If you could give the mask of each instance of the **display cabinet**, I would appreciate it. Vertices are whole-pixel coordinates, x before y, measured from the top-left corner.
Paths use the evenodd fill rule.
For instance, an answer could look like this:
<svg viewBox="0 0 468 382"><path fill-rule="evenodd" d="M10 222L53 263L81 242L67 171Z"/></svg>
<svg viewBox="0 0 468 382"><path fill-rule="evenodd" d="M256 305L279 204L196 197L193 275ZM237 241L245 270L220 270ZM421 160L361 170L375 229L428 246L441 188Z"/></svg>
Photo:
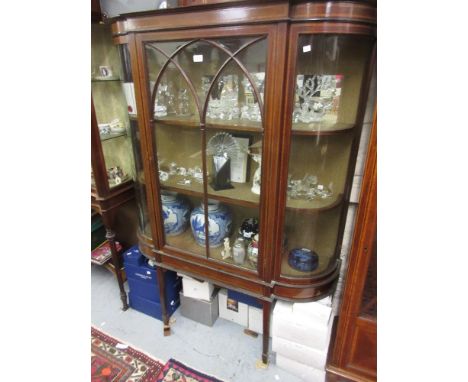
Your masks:
<svg viewBox="0 0 468 382"><path fill-rule="evenodd" d="M252 1L170 9L120 16L112 25L115 44L128 44L132 66L140 131L148 225L142 226L139 235L141 251L159 265L162 281L165 269L171 269L255 296L263 303L264 319L262 361L267 362L271 303L277 298L295 301L310 301L332 293L339 271L339 256L352 179L372 67L375 55L376 7L366 2ZM165 330L169 333L168 318L162 305Z"/></svg>
<svg viewBox="0 0 468 382"><path fill-rule="evenodd" d="M377 381L377 118L375 113L365 170L365 179L363 183L356 223L353 244L349 258L349 262L340 313L337 326L336 338L330 349L331 354L328 369L332 373L358 381Z"/></svg>
<svg viewBox="0 0 468 382"><path fill-rule="evenodd" d="M123 270L121 260L116 250L114 226L118 208L134 198L136 192L137 198L144 199L145 195L137 176L143 177L142 172L138 123L136 115L132 77L128 48L124 43L117 46L113 44L110 23L92 23L91 30L91 88L92 92L91 113L91 144L92 148L91 191L91 204L93 209L102 215L102 219L106 229L106 237L110 244L112 255L112 268L117 278L124 311L128 308L126 292L124 288ZM146 201L142 200L138 203L140 212L140 226L144 231L146 211Z"/></svg>

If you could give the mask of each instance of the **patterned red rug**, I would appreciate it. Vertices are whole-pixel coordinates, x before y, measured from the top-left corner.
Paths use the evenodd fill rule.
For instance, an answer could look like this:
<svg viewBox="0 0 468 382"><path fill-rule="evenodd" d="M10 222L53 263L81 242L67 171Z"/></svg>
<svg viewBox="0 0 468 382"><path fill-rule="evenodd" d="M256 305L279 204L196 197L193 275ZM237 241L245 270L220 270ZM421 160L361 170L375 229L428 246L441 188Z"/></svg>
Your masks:
<svg viewBox="0 0 468 382"><path fill-rule="evenodd" d="M91 382L156 382L163 367L162 363L128 346L121 344L115 339L105 334L94 328L91 328Z"/></svg>
<svg viewBox="0 0 468 382"><path fill-rule="evenodd" d="M205 375L197 371L190 368L178 361L171 358L166 364L163 369L156 382L224 382L211 376Z"/></svg>

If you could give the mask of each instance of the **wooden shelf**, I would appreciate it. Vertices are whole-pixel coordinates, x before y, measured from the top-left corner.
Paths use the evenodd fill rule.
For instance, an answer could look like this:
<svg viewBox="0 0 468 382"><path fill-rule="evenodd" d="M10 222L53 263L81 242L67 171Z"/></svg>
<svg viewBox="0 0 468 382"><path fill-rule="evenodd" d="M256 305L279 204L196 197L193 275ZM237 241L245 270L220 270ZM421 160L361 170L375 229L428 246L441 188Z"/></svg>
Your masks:
<svg viewBox="0 0 468 382"><path fill-rule="evenodd" d="M221 130L225 130L243 132L252 132L259 133L263 132L263 130L261 122L254 122L242 123L244 122L239 120L231 121L209 120L206 123L206 129ZM183 127L190 128L200 129L200 123L198 119L195 119L195 116L185 117L164 117L154 118L153 123L158 123L163 125L167 125Z"/></svg>
<svg viewBox="0 0 468 382"><path fill-rule="evenodd" d="M251 183L233 183L234 189L216 191L208 184L208 197L229 204L253 208L258 208L260 201L260 196L251 192ZM338 194L325 199L319 199L311 201L303 200L287 200L286 208L289 210L295 210L304 213L315 213L332 209L340 205L343 200L343 194ZM203 185L194 181L189 185L181 185L176 183L185 178L182 176L174 175L167 181L160 183L161 189L176 192L182 194L203 198Z"/></svg>
<svg viewBox="0 0 468 382"><path fill-rule="evenodd" d="M342 134L352 130L355 126L354 124L338 123L331 124L329 123L292 123L292 134L295 135L316 136L323 135L333 135Z"/></svg>
<svg viewBox="0 0 468 382"><path fill-rule="evenodd" d="M116 76L111 76L106 78L102 78L96 77L91 79L91 82L108 82L117 81L121 81L120 77Z"/></svg>
<svg viewBox="0 0 468 382"><path fill-rule="evenodd" d="M214 191L210 185L208 185L208 197L225 203L247 207L257 208L259 206L260 196L251 192L251 183L232 183L234 187L233 189ZM167 181L160 183L162 189L165 190L177 192L181 194L196 196L202 198L203 196L203 185L194 181L189 185L180 185L176 183L184 178L184 176L174 175Z"/></svg>
<svg viewBox="0 0 468 382"><path fill-rule="evenodd" d="M204 246L200 246L195 240L192 234L190 226L183 232L179 235L173 236L165 236L165 240L167 245L186 252L206 258L206 250Z"/></svg>
<svg viewBox="0 0 468 382"><path fill-rule="evenodd" d="M308 213L315 213L332 209L338 206L342 203L343 199L343 194L336 195L332 195L331 197L323 199L318 199L310 201L298 199L293 199L287 200L286 207L289 210L296 210L297 212Z"/></svg>
<svg viewBox="0 0 468 382"><path fill-rule="evenodd" d="M101 142L103 142L112 139L116 138L121 137L127 136L127 131L120 133L112 133L104 135L100 135Z"/></svg>
<svg viewBox="0 0 468 382"><path fill-rule="evenodd" d="M263 132L262 122L247 121L237 120L228 121L212 120L207 120L206 125L206 129L227 130L235 131L244 132L242 131L248 132L252 132L259 133Z"/></svg>

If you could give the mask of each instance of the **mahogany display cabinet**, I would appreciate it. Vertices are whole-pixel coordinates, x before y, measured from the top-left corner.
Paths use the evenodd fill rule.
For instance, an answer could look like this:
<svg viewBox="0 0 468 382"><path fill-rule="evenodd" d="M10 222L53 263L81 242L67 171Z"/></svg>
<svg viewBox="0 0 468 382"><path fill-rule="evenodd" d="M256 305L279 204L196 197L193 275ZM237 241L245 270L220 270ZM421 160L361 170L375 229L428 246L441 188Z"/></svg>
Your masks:
<svg viewBox="0 0 468 382"><path fill-rule="evenodd" d="M376 28L376 6L367 2L347 2L250 1L188 7L124 15L112 21L114 44L128 46L136 105L142 163L135 181L141 186L142 220L139 229L139 245L143 253L158 264L160 289L164 294L164 270L173 270L257 297L263 304L264 320L263 361L267 362L271 304L276 299L305 302L321 298L333 292L339 273L339 255L370 79L375 58ZM170 332L168 319L162 306L166 335Z"/></svg>

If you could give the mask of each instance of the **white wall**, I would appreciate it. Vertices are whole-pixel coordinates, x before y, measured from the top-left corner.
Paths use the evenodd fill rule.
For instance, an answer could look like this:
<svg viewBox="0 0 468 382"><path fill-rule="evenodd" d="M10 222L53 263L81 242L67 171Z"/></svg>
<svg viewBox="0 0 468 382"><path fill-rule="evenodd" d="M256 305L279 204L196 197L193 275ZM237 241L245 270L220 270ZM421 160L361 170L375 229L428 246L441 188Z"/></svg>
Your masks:
<svg viewBox="0 0 468 382"><path fill-rule="evenodd" d="M166 2L169 6L177 1L171 0L100 0L101 10L104 13L109 17L114 17L126 13L145 11L159 9L161 3Z"/></svg>

